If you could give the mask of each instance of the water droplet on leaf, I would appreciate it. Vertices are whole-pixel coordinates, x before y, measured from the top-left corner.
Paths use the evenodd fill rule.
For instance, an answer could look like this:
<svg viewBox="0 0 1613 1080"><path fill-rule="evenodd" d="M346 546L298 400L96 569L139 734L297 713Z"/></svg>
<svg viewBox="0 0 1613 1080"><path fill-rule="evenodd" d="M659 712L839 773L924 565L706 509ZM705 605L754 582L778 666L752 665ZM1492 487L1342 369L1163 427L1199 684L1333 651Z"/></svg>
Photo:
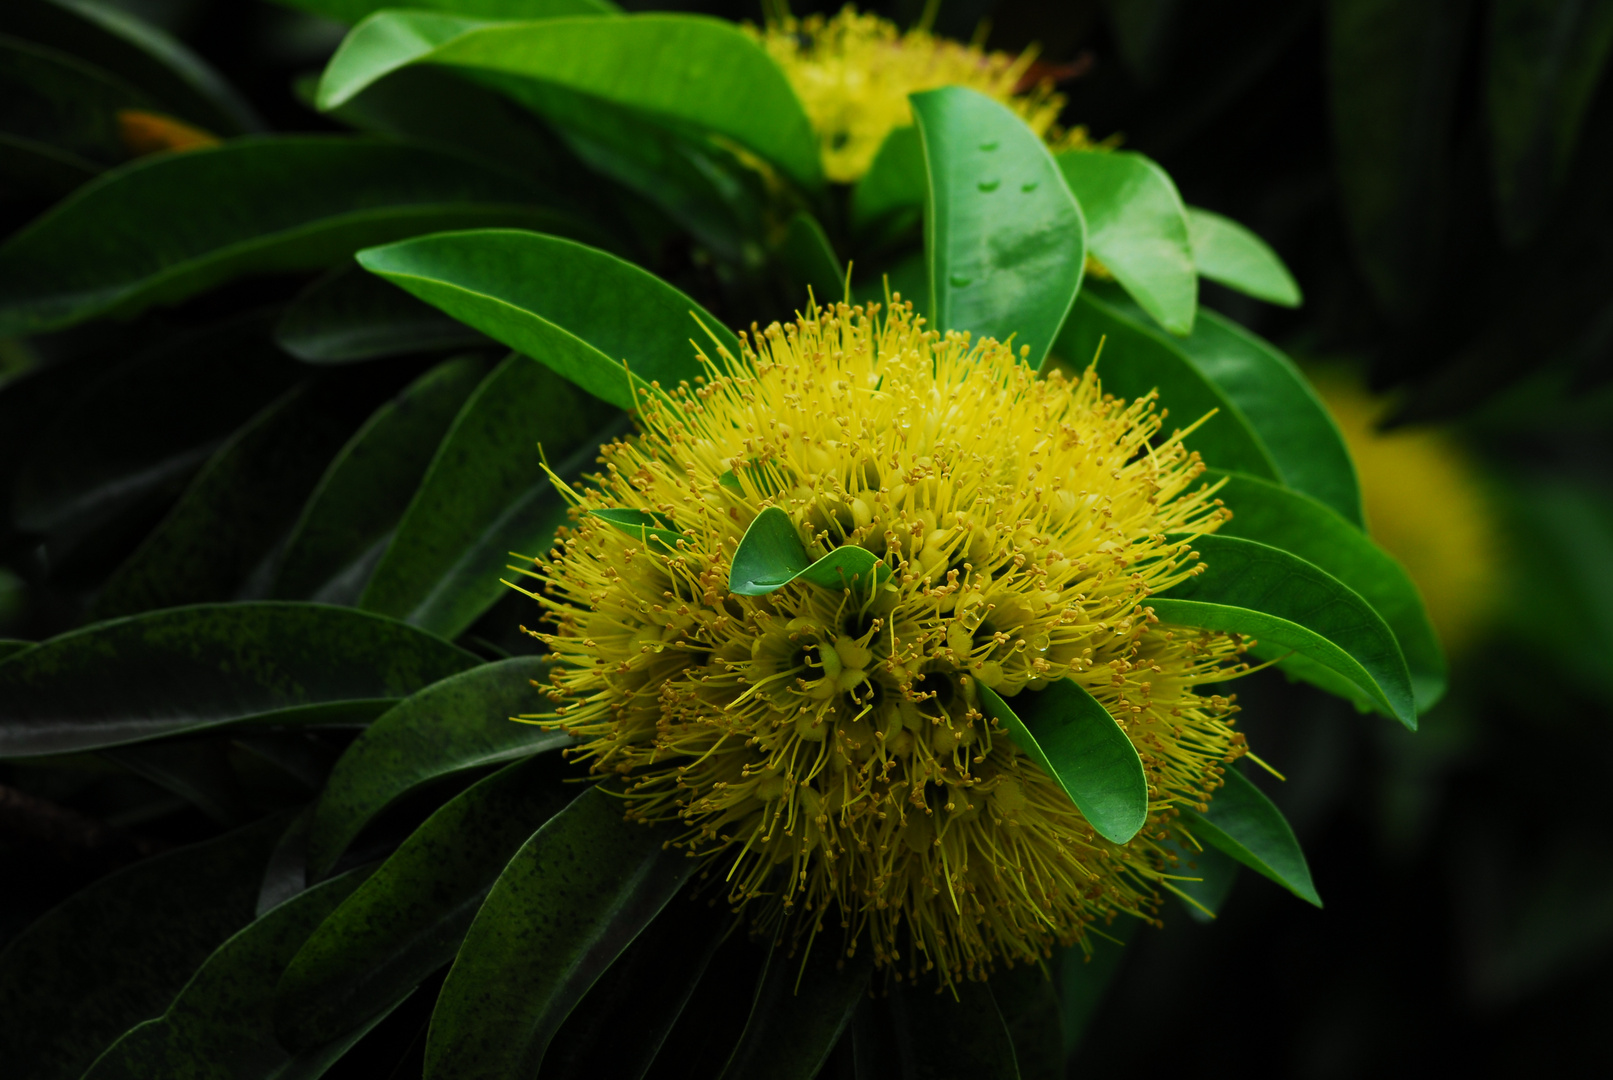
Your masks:
<svg viewBox="0 0 1613 1080"><path fill-rule="evenodd" d="M1000 184L1000 179L981 180L978 184L978 189L983 192L991 192L997 189Z"/></svg>
<svg viewBox="0 0 1613 1080"><path fill-rule="evenodd" d="M998 140L991 140L980 143L980 150L989 152L998 148L999 144Z"/></svg>
<svg viewBox="0 0 1613 1080"><path fill-rule="evenodd" d="M1024 193L1030 193L1036 190L1040 183L1036 181L1029 181L1021 185L1021 191Z"/></svg>
<svg viewBox="0 0 1613 1080"><path fill-rule="evenodd" d="M961 274L954 274L950 276L949 281L952 286L961 288L967 286L972 283L972 278Z"/></svg>

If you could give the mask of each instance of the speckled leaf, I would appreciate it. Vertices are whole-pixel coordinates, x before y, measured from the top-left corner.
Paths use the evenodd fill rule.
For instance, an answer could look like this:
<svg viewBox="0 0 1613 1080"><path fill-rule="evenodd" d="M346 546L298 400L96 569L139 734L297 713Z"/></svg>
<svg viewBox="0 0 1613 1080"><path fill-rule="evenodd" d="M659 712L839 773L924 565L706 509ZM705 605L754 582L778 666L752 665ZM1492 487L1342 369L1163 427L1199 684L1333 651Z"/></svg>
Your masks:
<svg viewBox="0 0 1613 1080"><path fill-rule="evenodd" d="M584 793L549 821L512 859L476 917L440 995L426 1045L426 1080L495 1080L534 1074L554 1033L579 1000L689 877L698 863L679 850L663 849L663 842L677 834L623 821L620 801L595 788Z"/></svg>
<svg viewBox="0 0 1613 1080"><path fill-rule="evenodd" d="M408 792L452 773L511 761L568 744L569 736L510 720L511 716L538 711L547 701L532 682L545 679L546 657L517 657L478 667L435 683L384 713L355 740L336 763L319 801L309 833L307 851L310 870L315 876L325 873L369 821Z"/></svg>
<svg viewBox="0 0 1613 1080"><path fill-rule="evenodd" d="M1264 240L1235 221L1201 208L1187 207L1187 217L1195 269L1201 276L1265 301L1287 307L1297 307L1303 301L1299 287L1282 261Z"/></svg>
<svg viewBox="0 0 1613 1080"><path fill-rule="evenodd" d="M285 970L276 993L275 1026L283 1045L296 1051L316 1047L340 1037L452 960L483 899L513 854L578 791L562 782L558 762L541 759L512 764L468 788L430 815L362 886L318 926Z"/></svg>
<svg viewBox="0 0 1613 1080"><path fill-rule="evenodd" d="M892 985L890 998L904 1080L1019 1080L1020 1075L1011 1037L988 983L962 982L955 984L955 996L905 982Z"/></svg>
<svg viewBox="0 0 1613 1080"><path fill-rule="evenodd" d="M890 575L890 567L871 552L855 545L842 545L816 561L812 561L787 513L778 507L767 507L760 513L747 529L731 561L729 589L735 594L753 596L768 594L799 579L825 589L838 590L868 582L870 573L882 580Z"/></svg>
<svg viewBox="0 0 1613 1080"><path fill-rule="evenodd" d="M440 679L478 665L477 658L443 640L390 619L347 609L294 603L268 602L197 606L165 610L90 626L52 639L0 663L0 756L27 756L93 749L270 716L289 722L307 722L327 712L404 697Z"/></svg>
<svg viewBox="0 0 1613 1080"><path fill-rule="evenodd" d="M1234 768L1227 768L1223 786L1214 793L1205 813L1183 810L1184 822L1197 839L1216 848L1319 908L1323 906L1313 884L1306 860L1290 825L1269 798Z"/></svg>
<svg viewBox="0 0 1613 1080"><path fill-rule="evenodd" d="M855 1008L868 993L873 964L872 950L864 947L856 957L848 958L827 933L816 940L808 956L790 956L783 947L775 947L742 1035L718 1080L739 1080L762 1076L778 1080L810 1080L817 1075L850 1022Z"/></svg>

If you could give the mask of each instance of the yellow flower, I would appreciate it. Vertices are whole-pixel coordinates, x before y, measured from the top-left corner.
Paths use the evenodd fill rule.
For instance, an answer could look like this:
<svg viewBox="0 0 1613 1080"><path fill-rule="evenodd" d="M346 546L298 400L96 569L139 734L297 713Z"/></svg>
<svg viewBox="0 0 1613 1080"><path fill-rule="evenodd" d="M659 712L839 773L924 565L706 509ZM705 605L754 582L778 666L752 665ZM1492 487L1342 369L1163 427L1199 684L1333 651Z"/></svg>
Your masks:
<svg viewBox="0 0 1613 1080"><path fill-rule="evenodd" d="M554 712L531 719L580 737L579 753L623 796L630 819L683 822L682 838L762 932L808 939L836 920L851 951L867 943L879 964L951 980L1048 955L1053 944L1087 943L1088 924L1126 914L1152 918L1177 856L1167 842L1180 807L1203 807L1228 763L1244 752L1231 700L1199 689L1242 672L1241 645L1227 636L1158 623L1146 600L1195 571L1189 543L1225 517L1179 433L1165 436L1151 398L1128 403L1104 396L1095 374L1037 376L1000 342L930 332L899 297L889 310L839 305L745 336L740 358L721 351L701 385L644 400L641 435L605 446L596 489L570 492L577 518L531 575L555 630L539 635L559 660L553 679ZM1150 789L1148 824L1124 846L1098 836L1065 793L979 708L979 683L1020 701L1063 678L1074 679L1108 708L1141 755ZM814 559L845 543L872 550L892 572L838 591L798 582L756 598L729 592L729 563L748 526L766 506L785 509ZM652 513L682 536L675 551L587 514L613 508Z"/></svg>
<svg viewBox="0 0 1613 1080"><path fill-rule="evenodd" d="M820 138L826 175L834 182L853 182L866 173L890 131L913 123L908 94L954 84L972 88L1014 108L1037 134L1062 146L1085 145L1085 130L1062 131L1055 123L1065 100L1045 82L1019 91L1036 56L1029 49L1017 57L935 37L922 27L903 33L893 23L849 6L830 19L815 15L802 20L786 15L752 32L783 69Z"/></svg>

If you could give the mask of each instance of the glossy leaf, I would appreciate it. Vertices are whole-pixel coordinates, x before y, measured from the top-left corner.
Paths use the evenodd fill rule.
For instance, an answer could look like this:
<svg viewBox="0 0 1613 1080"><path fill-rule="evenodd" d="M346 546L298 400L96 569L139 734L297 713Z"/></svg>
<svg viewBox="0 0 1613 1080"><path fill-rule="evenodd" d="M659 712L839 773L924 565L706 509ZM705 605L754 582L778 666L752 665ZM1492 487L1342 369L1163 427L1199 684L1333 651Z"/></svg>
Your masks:
<svg viewBox="0 0 1613 1080"><path fill-rule="evenodd" d="M846 284L846 268L835 252L821 224L806 211L797 211L790 219L776 255L795 289L790 299L795 308L805 310L808 288L818 304L832 304L845 298Z"/></svg>
<svg viewBox="0 0 1613 1080"><path fill-rule="evenodd" d="M882 222L888 225L912 224L920 220L928 186L928 178L921 138L916 126L902 126L892 130L881 145L868 170L853 188L851 198L851 220L854 228L865 231Z"/></svg>
<svg viewBox="0 0 1613 1080"><path fill-rule="evenodd" d="M1106 708L1073 680L1063 679L1049 684L1046 689L1016 695L1017 711L983 683L979 686L983 709L1007 729L1015 745L1052 778L1056 780L1094 829L1111 842L1124 845L1139 831L1147 818L1148 792L1146 776L1138 752Z"/></svg>
<svg viewBox="0 0 1613 1080"><path fill-rule="evenodd" d="M315 876L325 873L371 820L410 791L460 771L505 763L567 745L571 740L564 734L513 721L510 717L539 710L547 701L533 683L546 676L546 658L515 657L474 668L431 685L381 715L348 747L333 769L320 798L308 835L308 865Z"/></svg>
<svg viewBox="0 0 1613 1080"><path fill-rule="evenodd" d="M1298 307L1302 301L1300 288L1275 252L1257 235L1231 219L1197 207L1186 207L1194 267L1200 275L1256 298L1287 307Z"/></svg>
<svg viewBox="0 0 1613 1080"><path fill-rule="evenodd" d="M105 876L29 926L0 953L0 1007L7 1021L0 1025L0 1056L8 1072L38 1080L76 1080L97 1054L131 1026L159 1013L215 948L253 918L259 875L286 820L277 816L212 840L157 855ZM63 1015L62 1002L71 1002L70 1014Z"/></svg>
<svg viewBox="0 0 1613 1080"><path fill-rule="evenodd" d="M496 19L534 19L573 15L607 14L619 9L609 0L417 0L411 7L451 12L455 14ZM386 0L280 0L286 4L348 24L356 23L376 11L393 6Z"/></svg>
<svg viewBox="0 0 1613 1080"><path fill-rule="evenodd" d="M929 259L930 313L935 329L964 331L1029 348L1027 363L1037 369L1056 338L1082 282L1087 237L1081 211L1042 141L1009 108L967 87L947 87L910 96L921 137L928 179L925 218L925 244Z"/></svg>
<svg viewBox="0 0 1613 1080"><path fill-rule="evenodd" d="M296 1051L315 1047L339 1038L451 961L479 906L515 851L577 791L561 783L555 763L540 760L510 765L449 800L414 831L377 871L318 926L287 966L276 990L275 1028L283 1044Z"/></svg>
<svg viewBox="0 0 1613 1080"><path fill-rule="evenodd" d="M1253 540L1287 551L1327 572L1364 598L1390 626L1406 659L1418 711L1427 711L1444 693L1447 672L1442 651L1417 589L1403 568L1356 527L1328 507L1307 496L1260 479L1239 474L1222 474L1212 470L1206 479L1227 481L1217 494L1234 513L1217 531L1217 535Z"/></svg>
<svg viewBox="0 0 1613 1080"><path fill-rule="evenodd" d="M276 343L303 362L319 364L346 363L389 356L493 345L489 338L353 265L342 267L311 285L290 304L274 330Z"/></svg>
<svg viewBox="0 0 1613 1080"><path fill-rule="evenodd" d="M672 528L673 523L664 515L625 509L589 510L588 515L598 518L647 545L652 538L671 552L679 551L679 542L689 543L688 537Z"/></svg>
<svg viewBox="0 0 1613 1080"><path fill-rule="evenodd" d="M0 663L0 758L87 750L268 717L295 723L387 699L397 699L479 662L473 655L412 627L368 613L316 605L268 602L197 606L165 610L94 625L56 637Z"/></svg>
<svg viewBox="0 0 1613 1080"><path fill-rule="evenodd" d="M599 977L689 878L697 863L683 852L663 847L667 832L623 821L620 801L595 788L586 791L540 829L510 862L477 915L442 990L427 1041L425 1077L468 1080L533 1074L561 1022Z"/></svg>
<svg viewBox="0 0 1613 1080"><path fill-rule="evenodd" d="M1223 786L1215 792L1205 813L1183 810L1183 818L1196 839L1211 845L1319 908L1322 903L1314 887L1306 861L1291 827L1272 801L1235 768L1227 768Z"/></svg>
<svg viewBox="0 0 1613 1080"><path fill-rule="evenodd" d="M545 453L562 476L572 475L595 460L601 436L615 433L598 430L610 411L544 367L523 356L511 356L485 378L469 398L448 430L360 599L358 605L450 637L463 632L509 588L501 583L512 551L535 557L547 551L557 526L566 521L566 506L542 468Z"/></svg>
<svg viewBox="0 0 1613 1080"><path fill-rule="evenodd" d="M306 598L334 602L352 602L362 590L366 577L419 486L435 450L460 409L489 368L478 358L457 358L435 366L375 412L330 461L292 528L281 553L271 595L280 598Z"/></svg>
<svg viewBox="0 0 1613 1080"><path fill-rule="evenodd" d="M0 334L29 334L69 326L97 316L129 316L156 304L173 303L246 274L311 270L337 263L359 248L435 230L499 224L565 227L556 214L540 205L545 195L529 183L439 150L358 137L287 136L244 138L212 148L146 158L111 171L81 189L9 239L0 252Z"/></svg>
<svg viewBox="0 0 1613 1080"><path fill-rule="evenodd" d="M1409 728L1416 729L1417 717L1408 668L1391 629L1365 600L1334 577L1298 557L1254 541L1209 535L1192 541L1209 570L1174 586L1167 595L1149 598L1147 604L1164 623L1237 633L1258 639L1257 656L1279 658L1291 652L1334 673ZM1304 669L1296 667L1295 673L1304 677Z"/></svg>
<svg viewBox="0 0 1613 1080"><path fill-rule="evenodd" d="M1141 154L1120 151L1070 150L1058 155L1058 166L1086 216L1087 248L1151 317L1172 334L1184 336L1193 330L1197 305L1197 278L1186 210L1171 178L1157 164Z"/></svg>
<svg viewBox="0 0 1613 1080"><path fill-rule="evenodd" d="M431 12L383 11L362 21L341 45L323 75L318 96L319 108L334 108L376 80L411 63L437 63L503 78L498 85L519 99L521 80L549 83L640 111L668 123L688 125L735 141L809 188L822 184L822 170L816 139L805 113L782 72L757 44L732 23L706 17L668 14L564 18L501 24Z"/></svg>
<svg viewBox="0 0 1613 1080"><path fill-rule="evenodd" d="M779 507L768 507L761 511L748 528L731 560L729 590L738 595L756 596L768 594L799 579L825 589L840 590L873 580L882 580L890 575L889 567L870 551L854 545L842 545L816 561L811 560L789 515Z"/></svg>
<svg viewBox="0 0 1613 1080"><path fill-rule="evenodd" d="M873 966L872 950L864 948L859 955L848 958L828 931L814 941L812 950L804 956L791 956L784 947L775 947L743 1033L718 1080L742 1080L763 1075L778 1080L809 1080L818 1075L851 1020L854 1009L868 993Z"/></svg>
<svg viewBox="0 0 1613 1080"><path fill-rule="evenodd" d="M1011 1037L987 982L959 982L954 985L955 994L935 993L928 987L905 982L892 985L890 998L904 1080L962 1080L1018 1080L1019 1074Z"/></svg>

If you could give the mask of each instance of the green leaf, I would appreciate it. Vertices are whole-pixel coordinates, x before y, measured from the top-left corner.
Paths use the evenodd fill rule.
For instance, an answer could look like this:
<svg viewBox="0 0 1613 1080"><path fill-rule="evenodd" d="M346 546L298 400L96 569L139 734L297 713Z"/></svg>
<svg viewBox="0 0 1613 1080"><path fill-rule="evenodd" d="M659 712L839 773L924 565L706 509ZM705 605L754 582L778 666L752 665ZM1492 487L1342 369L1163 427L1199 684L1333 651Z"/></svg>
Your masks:
<svg viewBox="0 0 1613 1080"><path fill-rule="evenodd" d="M518 351L536 359L596 397L622 408L636 408L635 385L657 382L669 388L705 375L696 355L696 344L710 351L713 342L738 357L738 340L693 300L646 271L602 251L556 237L513 230L484 230L427 236L359 253L363 267Z"/></svg>
<svg viewBox="0 0 1613 1080"><path fill-rule="evenodd" d="M49 144L0 131L0 179L10 189L27 196L58 198L87 182L102 171L97 164L78 155Z"/></svg>
<svg viewBox="0 0 1613 1080"><path fill-rule="evenodd" d="M37 643L24 640L0 639L0 661L5 659L33 647Z"/></svg>
<svg viewBox="0 0 1613 1080"><path fill-rule="evenodd" d="M1028 363L1038 369L1068 315L1082 279L1087 238L1082 213L1044 144L1011 109L969 88L947 87L910 96L921 138L928 177L925 218L925 244L929 259L930 311L935 329L964 331L1029 348Z"/></svg>
<svg viewBox="0 0 1613 1080"><path fill-rule="evenodd" d="M411 63L438 63L497 78L499 87L520 100L522 82L547 83L628 107L667 123L685 125L730 139L780 168L787 176L811 189L822 185L822 171L817 142L805 112L781 70L754 40L730 23L708 17L671 14L561 18L530 22L495 23L430 12L384 11L365 19L349 34L325 70L317 97L320 109L333 109L374 81Z"/></svg>
<svg viewBox="0 0 1613 1080"><path fill-rule="evenodd" d="M94 625L56 637L0 663L0 757L34 756L101 748L255 719L294 723L381 700L402 698L435 681L478 664L476 657L418 629L375 615L341 608L278 602L194 606L165 610Z"/></svg>
<svg viewBox="0 0 1613 1080"><path fill-rule="evenodd" d="M420 825L376 872L319 925L288 964L276 990L275 1029L285 1047L301 1051L333 1041L394 1001L452 960L483 899L511 857L541 825L562 808L576 789L562 784L554 763L543 759L510 765L452 798Z"/></svg>
<svg viewBox="0 0 1613 1080"><path fill-rule="evenodd" d="M517 657L477 667L434 683L384 713L352 743L337 762L320 797L307 840L307 864L314 876L325 874L369 822L409 792L457 772L510 762L570 743L567 735L512 721L510 717L542 707L545 699L532 683L546 675L546 657Z"/></svg>
<svg viewBox="0 0 1613 1080"><path fill-rule="evenodd" d="M462 406L489 369L479 358L455 358L436 365L376 411L331 460L291 530L281 554L271 595L277 598L308 598L336 602L354 601L424 476L435 450Z"/></svg>
<svg viewBox="0 0 1613 1080"><path fill-rule="evenodd" d="M767 507L761 511L748 528L731 560L729 590L738 595L756 596L770 593L799 579L825 589L840 590L868 582L870 573L877 582L888 578L891 572L888 566L870 551L854 545L842 545L816 561L811 560L788 513L777 507Z"/></svg>
<svg viewBox="0 0 1613 1080"><path fill-rule="evenodd" d="M408 993L385 1002L376 1013L328 1044L300 1054L291 1054L276 1041L272 1025L273 988L277 977L313 929L364 880L369 870L360 868L301 893L262 916L219 947L160 1016L132 1028L98 1058L85 1074L85 1080L131 1080L149 1077L219 1076L271 1079L320 1076Z"/></svg>
<svg viewBox="0 0 1613 1080"><path fill-rule="evenodd" d="M1008 970L999 970L991 976L989 986L1013 1041L1017 1067L1022 1080L1065 1080L1066 1074L1060 1027L1060 1003L1055 984L1042 964L1021 963Z"/></svg>
<svg viewBox="0 0 1613 1080"><path fill-rule="evenodd" d="M485 336L355 266L343 266L309 286L288 306L275 329L275 343L303 362L318 364L348 363L381 357L493 345Z"/></svg>
<svg viewBox="0 0 1613 1080"><path fill-rule="evenodd" d="M908 125L892 129L876 154L867 172L853 187L850 206L852 227L859 232L866 232L883 224L886 232L897 232L917 222L921 215L928 187L928 179L923 146L917 127Z"/></svg>
<svg viewBox="0 0 1613 1080"><path fill-rule="evenodd" d="M121 135L118 112L125 109L154 110L156 104L140 91L99 68L71 55L24 41L0 38L0 132L13 139L26 140L50 149L97 172L127 160L131 155Z"/></svg>
<svg viewBox="0 0 1613 1080"><path fill-rule="evenodd" d="M1133 152L1072 150L1059 154L1057 163L1087 222L1087 249L1106 267L1139 305L1166 330L1180 337L1193 331L1197 302L1197 278L1186 210L1173 182L1165 171L1145 156Z"/></svg>
<svg viewBox="0 0 1613 1080"><path fill-rule="evenodd" d="M1185 911L1194 921L1207 924L1213 921L1220 912L1236 882L1239 864L1216 848L1195 848L1189 843L1166 841L1167 846L1174 847L1182 861L1168 872L1174 877L1169 883Z"/></svg>
<svg viewBox="0 0 1613 1080"><path fill-rule="evenodd" d="M1200 275L1256 298L1287 307L1298 307L1302 301L1300 288L1275 252L1257 235L1231 219L1197 207L1188 207L1186 211L1194 265Z"/></svg>
<svg viewBox="0 0 1613 1080"><path fill-rule="evenodd" d="M1063 679L1016 697L1023 717L990 688L979 684L983 709L1007 729L1015 745L1051 777L1056 780L1095 830L1113 843L1123 844L1132 839L1146 821L1148 804L1147 780L1139 755L1129 739L1106 708L1073 680Z"/></svg>
<svg viewBox="0 0 1613 1080"><path fill-rule="evenodd" d="M1319 908L1323 905L1314 887L1306 861L1291 827L1272 801L1235 768L1227 768L1224 777L1224 784L1213 796L1205 813L1183 810L1183 819L1195 836Z"/></svg>
<svg viewBox="0 0 1613 1080"><path fill-rule="evenodd" d="M240 788L240 779L230 765L224 742L212 739L171 739L101 750L101 755L191 803L216 822L232 827L249 818Z"/></svg>
<svg viewBox="0 0 1613 1080"><path fill-rule="evenodd" d="M439 150L359 137L287 136L242 138L217 147L149 157L114 170L82 188L8 240L0 251L0 335L25 335L68 326L99 316L129 316L154 305L176 302L244 275L312 270L334 264L363 247L436 230L499 224L567 228L561 216L539 204L544 192L529 183Z"/></svg>
<svg viewBox="0 0 1613 1080"><path fill-rule="evenodd" d="M1011 1036L987 983L964 981L954 984L952 993L936 993L928 986L915 986L907 982L893 984L890 994L891 1011L894 1016L898 1050L903 1063L902 1077L917 1080L950 1080L957 1077L972 1080L1016 1080L1020 1077Z"/></svg>
<svg viewBox="0 0 1613 1080"><path fill-rule="evenodd" d="M820 304L832 304L844 298L846 289L846 268L835 252L821 224L807 211L798 211L789 219L784 237L776 251L776 255L790 280L793 290L791 301L797 308L804 309L809 287L814 299Z"/></svg>
<svg viewBox="0 0 1613 1080"><path fill-rule="evenodd" d="M764 1076L778 1080L809 1080L818 1075L851 1020L853 1011L868 993L873 966L872 950L864 948L860 956L846 957L832 932L824 932L804 957L787 956L785 948L775 946L741 1037L718 1080L740 1080Z"/></svg>
<svg viewBox="0 0 1613 1080"><path fill-rule="evenodd" d="M647 545L652 538L669 550L675 552L679 550L679 541L689 544L689 536L674 530L672 521L664 515L628 509L589 510L588 515L605 521L617 529Z"/></svg>
<svg viewBox="0 0 1613 1080"><path fill-rule="evenodd" d="M1055 954L1060 1003L1060 1025L1066 1059L1076 1050L1088 1026L1107 995L1109 988L1128 954L1125 947L1141 920L1121 918L1104 929L1103 937L1089 931L1090 955L1077 946L1059 949Z"/></svg>
<svg viewBox="0 0 1613 1080"><path fill-rule="evenodd" d="M410 7L445 11L460 15L499 19L535 19L574 15L605 14L619 10L616 5L606 0L414 0ZM349 24L357 23L370 14L390 6L389 0L278 0L278 2Z"/></svg>
<svg viewBox="0 0 1613 1080"><path fill-rule="evenodd" d="M207 841L151 857L105 876L29 926L0 953L0 1056L8 1072L36 1080L76 1080L99 1052L130 1027L160 1012L217 946L252 919L262 867L286 822L281 815Z"/></svg>
<svg viewBox="0 0 1613 1080"><path fill-rule="evenodd" d="M668 832L623 821L620 800L593 787L544 825L510 862L477 915L442 990L427 1040L424 1075L429 1079L480 1080L534 1074L557 1028L595 981L682 886L698 864L681 851L663 848Z"/></svg>
<svg viewBox="0 0 1613 1080"><path fill-rule="evenodd" d="M1414 583L1403 568L1356 527L1328 507L1307 496L1258 478L1210 471L1206 479L1227 481L1217 494L1235 514L1215 534L1257 541L1283 550L1317 566L1360 595L1380 614L1394 633L1407 662L1418 712L1426 711L1443 695L1447 681L1444 655Z"/></svg>
<svg viewBox="0 0 1613 1080"><path fill-rule="evenodd" d="M1242 634L1259 639L1256 655L1271 659L1293 652L1343 678L1362 695L1415 731L1417 716L1408 668L1391 629L1364 599L1333 576L1294 555L1255 541L1208 535L1192 541L1209 570L1172 587L1168 596L1152 597L1146 603L1163 622ZM1305 670L1296 666L1294 673L1304 678Z"/></svg>
<svg viewBox="0 0 1613 1080"><path fill-rule="evenodd" d="M359 605L450 637L459 635L509 589L500 582L513 551L536 557L547 551L557 526L566 521L566 506L542 468L542 453L549 453L562 477L596 459L604 422L609 411L546 368L523 356L511 356L481 382L455 418L359 600Z"/></svg>

